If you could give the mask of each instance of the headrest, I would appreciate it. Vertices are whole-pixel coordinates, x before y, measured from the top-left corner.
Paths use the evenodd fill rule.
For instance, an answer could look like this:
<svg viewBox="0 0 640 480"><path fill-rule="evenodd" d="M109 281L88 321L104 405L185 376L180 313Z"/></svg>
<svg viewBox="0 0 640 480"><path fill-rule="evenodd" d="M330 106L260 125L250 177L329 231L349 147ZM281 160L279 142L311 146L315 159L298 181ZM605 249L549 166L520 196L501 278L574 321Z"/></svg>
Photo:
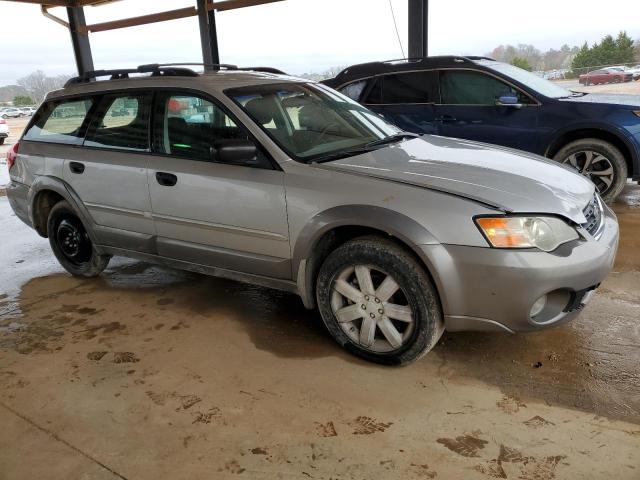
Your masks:
<svg viewBox="0 0 640 480"><path fill-rule="evenodd" d="M269 123L279 115L279 111L275 99L271 97L262 97L250 100L245 106L246 109L249 113L259 124L264 125Z"/></svg>

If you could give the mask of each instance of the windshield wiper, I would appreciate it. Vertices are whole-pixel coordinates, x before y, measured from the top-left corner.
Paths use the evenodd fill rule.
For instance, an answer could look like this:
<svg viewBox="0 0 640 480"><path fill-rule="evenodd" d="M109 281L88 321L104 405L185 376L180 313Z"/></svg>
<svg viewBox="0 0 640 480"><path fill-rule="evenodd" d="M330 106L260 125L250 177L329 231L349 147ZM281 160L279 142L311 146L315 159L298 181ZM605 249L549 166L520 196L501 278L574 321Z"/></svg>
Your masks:
<svg viewBox="0 0 640 480"><path fill-rule="evenodd" d="M321 163L329 161L336 160L360 154L369 153L372 149L365 146L363 146L331 153L313 158L307 163Z"/></svg>
<svg viewBox="0 0 640 480"><path fill-rule="evenodd" d="M347 157L370 152L382 146L399 141L403 139L412 138L418 138L420 135L408 132L403 132L397 134L391 135L387 137L367 143L361 146L336 152L331 153L314 158L309 161L309 163L320 163L345 158Z"/></svg>
<svg viewBox="0 0 640 480"><path fill-rule="evenodd" d="M414 133L406 132L402 132L400 133L394 134L384 138L367 143L364 147L373 147L381 145L384 145L397 142L401 140L406 139L418 138L420 135Z"/></svg>

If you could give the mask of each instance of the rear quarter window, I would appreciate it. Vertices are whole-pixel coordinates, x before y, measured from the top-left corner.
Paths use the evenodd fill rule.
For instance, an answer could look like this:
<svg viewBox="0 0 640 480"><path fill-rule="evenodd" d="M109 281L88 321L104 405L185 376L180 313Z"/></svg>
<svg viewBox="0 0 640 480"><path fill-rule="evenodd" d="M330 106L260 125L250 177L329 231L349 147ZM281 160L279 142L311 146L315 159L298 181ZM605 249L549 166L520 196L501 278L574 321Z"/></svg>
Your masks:
<svg viewBox="0 0 640 480"><path fill-rule="evenodd" d="M89 98L87 99L78 99L63 101L51 102L45 103L38 112L34 121L25 133L24 140L79 145L83 143L83 128L87 115L93 104L93 99Z"/></svg>

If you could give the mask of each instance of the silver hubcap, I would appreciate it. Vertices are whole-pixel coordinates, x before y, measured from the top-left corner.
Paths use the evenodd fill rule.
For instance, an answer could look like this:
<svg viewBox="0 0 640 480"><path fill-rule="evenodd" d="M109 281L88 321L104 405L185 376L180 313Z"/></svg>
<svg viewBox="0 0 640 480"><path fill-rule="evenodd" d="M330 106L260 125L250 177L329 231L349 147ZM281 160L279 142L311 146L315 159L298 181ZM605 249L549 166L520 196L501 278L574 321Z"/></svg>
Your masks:
<svg viewBox="0 0 640 480"><path fill-rule="evenodd" d="M413 331L415 324L412 312L404 293L392 276L367 266L359 265L348 267L341 272L334 283L331 300L332 310L342 329L351 340L363 348L377 353L390 352L398 349L409 339Z"/></svg>
<svg viewBox="0 0 640 480"><path fill-rule="evenodd" d="M581 174L588 177L592 180L600 194L604 194L610 189L615 177L615 173L611 161L603 155L597 152L588 150L574 153L568 156L562 163L569 164L575 168Z"/></svg>

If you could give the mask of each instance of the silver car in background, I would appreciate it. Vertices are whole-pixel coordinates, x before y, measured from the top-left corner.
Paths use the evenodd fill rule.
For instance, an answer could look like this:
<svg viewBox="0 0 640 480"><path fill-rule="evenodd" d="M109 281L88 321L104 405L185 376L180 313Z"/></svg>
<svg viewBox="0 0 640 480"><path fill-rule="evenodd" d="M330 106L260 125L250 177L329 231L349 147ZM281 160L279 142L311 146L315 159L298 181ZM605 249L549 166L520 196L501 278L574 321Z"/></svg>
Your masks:
<svg viewBox="0 0 640 480"><path fill-rule="evenodd" d="M9 199L16 215L50 241L54 254L71 274L88 277L100 274L114 254L295 292L309 309L317 307L329 332L338 343L359 357L385 364L406 364L432 349L444 330L534 331L569 320L578 314L612 267L618 243L618 226L613 212L599 199L590 180L542 157L478 143L402 132L374 113L324 85L272 73L234 70L202 74L155 66L147 77L123 78L122 71L106 82L78 79L47 97L20 140L9 153Z"/></svg>

